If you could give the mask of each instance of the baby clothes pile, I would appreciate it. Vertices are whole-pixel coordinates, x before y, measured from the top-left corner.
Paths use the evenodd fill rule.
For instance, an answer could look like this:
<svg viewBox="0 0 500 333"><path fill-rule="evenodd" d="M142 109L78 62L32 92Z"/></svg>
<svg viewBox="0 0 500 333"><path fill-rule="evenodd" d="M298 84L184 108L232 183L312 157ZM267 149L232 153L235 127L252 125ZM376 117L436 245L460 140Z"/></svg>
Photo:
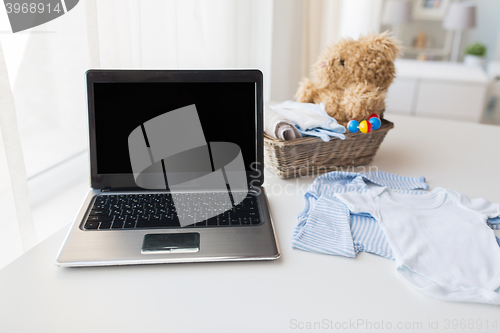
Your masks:
<svg viewBox="0 0 500 333"><path fill-rule="evenodd" d="M500 305L500 241L491 230L500 228L500 204L481 199L469 199L461 193L449 189L439 188L429 191L424 178L403 177L383 172L354 173L348 172L333 172L317 177L305 195L306 207L298 217L299 222L293 233L292 247L302 250L351 257L361 251L373 253L396 261L398 273L412 285L426 294L445 300L486 303Z"/></svg>
<svg viewBox="0 0 500 333"><path fill-rule="evenodd" d="M319 137L324 141L329 141L331 137L345 139L344 133L346 132L346 128L338 124L336 120L328 115L324 108L324 104L300 103L291 101L287 101L280 104L271 106L265 106L264 114L265 130L266 134L281 140L288 140L303 136L314 136Z"/></svg>

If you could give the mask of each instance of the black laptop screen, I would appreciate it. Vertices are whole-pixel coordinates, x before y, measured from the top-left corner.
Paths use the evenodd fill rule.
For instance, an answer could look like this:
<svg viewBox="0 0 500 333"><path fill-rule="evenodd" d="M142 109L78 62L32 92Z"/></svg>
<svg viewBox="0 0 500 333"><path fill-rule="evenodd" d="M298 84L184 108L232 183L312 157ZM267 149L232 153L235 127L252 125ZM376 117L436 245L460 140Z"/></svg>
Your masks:
<svg viewBox="0 0 500 333"><path fill-rule="evenodd" d="M237 144L241 149L246 169L251 171L252 163L256 161L256 102L256 84L252 82L192 82L188 83L142 82L138 83L128 82L116 83L93 83L95 119L95 134L97 169L97 174L132 174L132 169L129 155L128 138L131 132L139 126L151 119L170 111L194 104L196 107L203 131L207 142L231 142Z"/></svg>

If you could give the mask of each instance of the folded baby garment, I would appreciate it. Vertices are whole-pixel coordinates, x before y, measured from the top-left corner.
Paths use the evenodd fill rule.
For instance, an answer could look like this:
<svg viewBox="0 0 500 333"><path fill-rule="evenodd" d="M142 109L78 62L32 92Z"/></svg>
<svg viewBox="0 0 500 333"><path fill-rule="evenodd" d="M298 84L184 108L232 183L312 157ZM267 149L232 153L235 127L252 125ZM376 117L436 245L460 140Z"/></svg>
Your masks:
<svg viewBox="0 0 500 333"><path fill-rule="evenodd" d="M265 133L274 138L281 140L289 140L302 137L300 133L293 123L280 114L276 112L270 108L266 104L264 111L264 129Z"/></svg>
<svg viewBox="0 0 500 333"><path fill-rule="evenodd" d="M331 172L317 177L311 185L305 195L306 207L298 216L298 223L293 232L292 241L292 248L313 252L350 257L354 257L359 252L367 252L376 254L389 259L394 259L393 253L378 223L368 214L350 214L347 206L336 198L334 194L353 191L361 193L368 190L370 186L387 186L408 193L426 193L418 189L429 189L423 177L405 177L378 171L376 172L357 173L351 172Z"/></svg>
<svg viewBox="0 0 500 333"><path fill-rule="evenodd" d="M319 137L324 141L329 141L331 137L336 137L342 139L346 139L343 133L347 132L344 126L338 124L336 120L327 114L324 108L324 104L301 103L292 101L286 101L280 104L270 106L270 108L295 124L301 134L305 136L315 136Z"/></svg>
<svg viewBox="0 0 500 333"><path fill-rule="evenodd" d="M426 294L445 300L484 303L500 305L500 249L493 231L487 224L487 219L500 217L500 204L481 199L469 199L464 195L451 189L437 188L425 194L399 193L387 187L373 187L363 192L336 193L335 197L347 205L349 211L355 214L368 213L377 220L394 254L398 272L412 285Z"/></svg>

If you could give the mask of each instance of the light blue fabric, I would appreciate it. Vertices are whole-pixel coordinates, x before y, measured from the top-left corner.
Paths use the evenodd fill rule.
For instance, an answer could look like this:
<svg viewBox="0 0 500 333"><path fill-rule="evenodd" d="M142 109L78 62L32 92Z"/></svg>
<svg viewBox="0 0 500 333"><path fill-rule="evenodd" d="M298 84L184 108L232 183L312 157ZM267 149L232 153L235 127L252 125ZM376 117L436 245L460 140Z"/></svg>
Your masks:
<svg viewBox="0 0 500 333"><path fill-rule="evenodd" d="M380 171L363 173L345 172L331 172L318 177L311 185L305 195L306 208L298 216L298 223L293 232L292 243L293 248L307 251L349 257L354 257L359 252L366 252L373 253L388 259L394 260L394 255L377 221L368 214L351 214L345 205L336 198L333 194L354 191L362 193L368 190L370 186L386 186L404 193L422 194L427 193L428 185L423 177L405 177ZM488 225L493 229L500 229L500 217L488 219ZM496 240L500 244L500 238Z"/></svg>
<svg viewBox="0 0 500 333"><path fill-rule="evenodd" d="M500 229L500 217L496 217L494 218L489 218L487 222L489 227L492 229ZM500 238L496 237L497 242L499 245L500 247Z"/></svg>
<svg viewBox="0 0 500 333"><path fill-rule="evenodd" d="M303 136L309 136L320 137L323 141L327 142L330 141L330 137L335 137L340 139L343 140L345 139L345 135L341 133L337 132L333 130L329 130L321 128L314 128L306 130L301 129L298 125L294 125Z"/></svg>
<svg viewBox="0 0 500 333"><path fill-rule="evenodd" d="M487 222L490 227L490 228L495 229L500 229L500 217L495 217L497 218L489 218Z"/></svg>

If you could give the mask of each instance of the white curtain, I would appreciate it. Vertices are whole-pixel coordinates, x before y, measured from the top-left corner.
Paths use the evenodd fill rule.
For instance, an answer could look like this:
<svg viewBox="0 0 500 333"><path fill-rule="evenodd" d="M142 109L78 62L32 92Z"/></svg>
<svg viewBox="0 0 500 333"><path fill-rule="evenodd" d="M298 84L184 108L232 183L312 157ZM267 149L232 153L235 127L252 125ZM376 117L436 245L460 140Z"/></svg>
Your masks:
<svg viewBox="0 0 500 333"><path fill-rule="evenodd" d="M348 37L356 39L363 34L378 32L380 28L381 16L383 4L383 0L343 0L340 16L341 18L339 22L340 24L339 33L341 37Z"/></svg>
<svg viewBox="0 0 500 333"><path fill-rule="evenodd" d="M264 72L266 92L267 97L270 93L272 42L273 1L265 0L215 0L211 1L193 0L152 0L148 1L130 0L109 0L105 1L88 0L84 2L86 14L90 57L92 67L105 68L144 68L167 69L220 68L259 68Z"/></svg>
<svg viewBox="0 0 500 333"><path fill-rule="evenodd" d="M345 6L341 0L306 0L304 14L305 19L304 30L303 29L305 46L302 55L302 74L308 75L312 65L315 63L319 55L329 46L337 41L340 37L341 10Z"/></svg>
<svg viewBox="0 0 500 333"><path fill-rule="evenodd" d="M16 111L2 45L0 41L0 127L3 144L0 150L0 210L2 214L0 228L0 267L34 246L37 242L36 233L29 203L28 189L26 181L26 170L18 131Z"/></svg>

